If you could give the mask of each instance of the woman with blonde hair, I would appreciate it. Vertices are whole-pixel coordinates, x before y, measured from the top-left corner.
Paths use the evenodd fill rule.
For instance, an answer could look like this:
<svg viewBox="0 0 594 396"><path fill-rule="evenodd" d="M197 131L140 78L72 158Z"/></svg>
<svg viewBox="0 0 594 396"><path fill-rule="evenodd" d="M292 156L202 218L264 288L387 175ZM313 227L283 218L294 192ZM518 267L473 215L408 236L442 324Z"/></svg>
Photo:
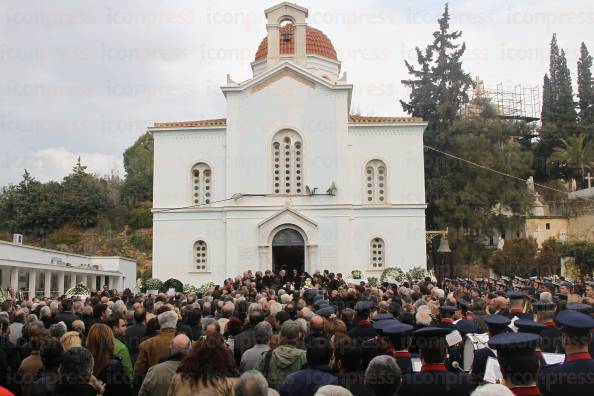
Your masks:
<svg viewBox="0 0 594 396"><path fill-rule="evenodd" d="M103 396L130 395L131 391L130 379L126 373L120 358L114 354L114 336L110 327L101 323L96 323L90 328L86 343L86 348L90 351L94 358L93 375L105 384L105 392Z"/></svg>
<svg viewBox="0 0 594 396"><path fill-rule="evenodd" d="M65 351L66 351L73 347L81 347L82 345L80 335L78 332L74 331L69 331L64 334L60 339L60 343L61 343L64 350Z"/></svg>

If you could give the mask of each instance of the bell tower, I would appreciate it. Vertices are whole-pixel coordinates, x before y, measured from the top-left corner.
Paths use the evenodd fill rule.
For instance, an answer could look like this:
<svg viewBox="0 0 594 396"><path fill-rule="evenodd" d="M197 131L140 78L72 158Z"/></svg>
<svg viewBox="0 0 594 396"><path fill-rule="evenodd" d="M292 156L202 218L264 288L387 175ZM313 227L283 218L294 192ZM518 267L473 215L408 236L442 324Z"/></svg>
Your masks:
<svg viewBox="0 0 594 396"><path fill-rule="evenodd" d="M308 9L289 2L283 2L265 10L265 15L267 19L267 41L268 45L267 60L267 69L279 63L281 54L281 40L285 40L288 44L291 40L294 44L293 58L295 63L304 65L306 61L306 19L308 16ZM292 30L290 26L285 25L292 24ZM281 28L283 28L283 34L281 34Z"/></svg>

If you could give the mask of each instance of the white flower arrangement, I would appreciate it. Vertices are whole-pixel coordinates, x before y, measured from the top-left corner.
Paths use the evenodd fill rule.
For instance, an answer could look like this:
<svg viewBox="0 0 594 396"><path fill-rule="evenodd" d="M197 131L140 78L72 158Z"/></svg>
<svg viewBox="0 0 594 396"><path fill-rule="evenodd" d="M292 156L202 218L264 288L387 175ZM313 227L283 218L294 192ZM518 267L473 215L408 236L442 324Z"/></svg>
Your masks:
<svg viewBox="0 0 594 396"><path fill-rule="evenodd" d="M82 297L86 297L90 295L90 291L88 287L84 284L80 283L76 285L76 286L69 289L64 294L68 297L80 296L82 299Z"/></svg>
<svg viewBox="0 0 594 396"><path fill-rule="evenodd" d="M197 294L199 293L199 289L195 286L191 284L187 283L188 284L184 284L183 289L183 293L188 294Z"/></svg>

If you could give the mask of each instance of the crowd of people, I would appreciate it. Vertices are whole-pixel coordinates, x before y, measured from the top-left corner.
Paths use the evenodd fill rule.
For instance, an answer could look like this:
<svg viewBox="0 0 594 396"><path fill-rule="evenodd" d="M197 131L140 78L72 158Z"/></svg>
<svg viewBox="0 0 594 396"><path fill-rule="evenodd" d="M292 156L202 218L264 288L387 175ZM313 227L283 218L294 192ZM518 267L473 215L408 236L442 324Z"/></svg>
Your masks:
<svg viewBox="0 0 594 396"><path fill-rule="evenodd" d="M539 395L594 395L594 369L592 333L594 326L594 284L590 275L571 282L557 278L501 278L448 279L438 282L430 278L399 282L393 279L376 286L345 278L327 271L315 274L246 272L203 293L164 293L156 295L112 290L93 290L85 300L64 296L49 299L5 300L0 304L0 395L43 396L88 395L156 396L165 395L310 396L470 395L477 396Z"/></svg>

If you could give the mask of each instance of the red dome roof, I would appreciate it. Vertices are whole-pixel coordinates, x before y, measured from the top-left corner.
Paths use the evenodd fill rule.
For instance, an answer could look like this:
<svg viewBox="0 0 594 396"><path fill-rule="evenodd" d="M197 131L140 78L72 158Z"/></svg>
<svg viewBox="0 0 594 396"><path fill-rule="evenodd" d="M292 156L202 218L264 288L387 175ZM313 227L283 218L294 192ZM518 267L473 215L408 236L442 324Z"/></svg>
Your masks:
<svg viewBox="0 0 594 396"><path fill-rule="evenodd" d="M334 60L337 60L337 55L332 43L324 33L317 29L307 26L306 29L306 54L317 55ZM280 54L294 54L294 25L288 24L279 29L280 41ZM267 58L268 47L267 38L264 38L260 44L255 57L256 61ZM291 33L288 41L284 40L283 34L287 32Z"/></svg>

